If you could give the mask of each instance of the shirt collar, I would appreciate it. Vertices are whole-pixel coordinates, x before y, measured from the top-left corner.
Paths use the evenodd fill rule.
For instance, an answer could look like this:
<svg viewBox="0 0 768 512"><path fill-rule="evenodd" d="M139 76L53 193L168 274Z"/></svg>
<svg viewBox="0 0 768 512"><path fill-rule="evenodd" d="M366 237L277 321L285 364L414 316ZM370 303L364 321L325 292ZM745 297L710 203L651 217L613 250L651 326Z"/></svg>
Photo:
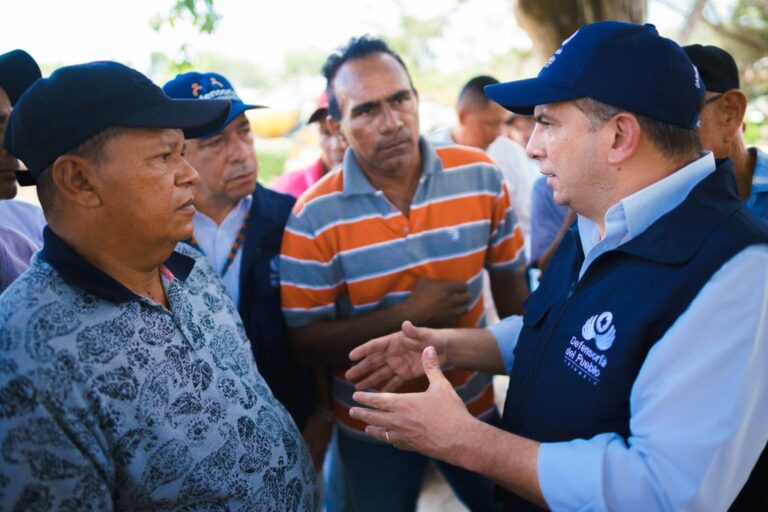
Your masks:
<svg viewBox="0 0 768 512"><path fill-rule="evenodd" d="M90 263L46 226L43 231L44 245L39 255L54 268L66 282L98 297L116 303L123 303L136 300L138 296L114 279ZM193 268L195 263L194 259L174 251L163 264L177 279L186 280Z"/></svg>
<svg viewBox="0 0 768 512"><path fill-rule="evenodd" d="M606 247L606 250L615 248L639 235L665 214L681 204L695 186L714 171L716 166L712 152L705 152L701 157L666 177L625 198L607 210L605 220L606 230L604 240L612 247ZM579 216L578 221L579 233L584 253L588 254L592 248L600 242L598 225L585 217Z"/></svg>
<svg viewBox="0 0 768 512"><path fill-rule="evenodd" d="M227 224L229 219L234 218L238 218L237 227L239 227L245 215L251 208L253 201L253 194L249 194L242 198L238 203L225 217L221 224L222 225ZM215 222L202 212L196 210L195 215L195 223L203 223L214 229L218 227Z"/></svg>
<svg viewBox="0 0 768 512"><path fill-rule="evenodd" d="M377 191L372 185L357 161L355 154L351 147L348 147L344 155L343 168L343 178L344 182L343 191L343 195L368 194L375 194ZM442 163L432 147L424 137L420 135L419 142L419 148L422 158L422 166L421 181L423 181L435 172L442 169Z"/></svg>
<svg viewBox="0 0 768 512"><path fill-rule="evenodd" d="M750 151L755 151L756 161L752 182L752 193L758 192L756 193L768 192L768 155L758 148L750 148Z"/></svg>

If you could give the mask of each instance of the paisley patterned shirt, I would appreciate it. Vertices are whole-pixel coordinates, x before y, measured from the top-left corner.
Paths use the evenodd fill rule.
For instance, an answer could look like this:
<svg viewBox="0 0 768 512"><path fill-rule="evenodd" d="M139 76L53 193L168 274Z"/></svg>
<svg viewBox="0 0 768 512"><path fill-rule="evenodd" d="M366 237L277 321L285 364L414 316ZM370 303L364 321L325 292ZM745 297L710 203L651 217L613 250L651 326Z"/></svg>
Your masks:
<svg viewBox="0 0 768 512"><path fill-rule="evenodd" d="M313 466L295 424L259 375L235 307L203 256L181 243L160 271L171 309L132 293L88 263L47 228L43 252L36 254L28 271L0 296L0 510L281 510L318 510L319 504Z"/></svg>

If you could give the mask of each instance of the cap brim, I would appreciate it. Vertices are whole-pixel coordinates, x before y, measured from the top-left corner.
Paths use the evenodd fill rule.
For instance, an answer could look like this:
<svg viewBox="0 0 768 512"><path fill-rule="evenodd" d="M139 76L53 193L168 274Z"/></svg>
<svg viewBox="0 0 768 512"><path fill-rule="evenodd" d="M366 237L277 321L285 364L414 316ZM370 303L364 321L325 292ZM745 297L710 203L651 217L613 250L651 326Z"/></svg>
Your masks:
<svg viewBox="0 0 768 512"><path fill-rule="evenodd" d="M567 88L551 84L537 77L528 79L490 85L484 87L485 96L513 113L532 116L535 106L570 100L584 97L583 93Z"/></svg>
<svg viewBox="0 0 768 512"><path fill-rule="evenodd" d="M236 101L231 101L230 111L224 122L214 130L198 137L203 138L210 137L218 133L232 122L236 118L244 112L253 109L267 108L267 106L247 104ZM201 100L192 100L196 102ZM191 139L195 137L187 137Z"/></svg>
<svg viewBox="0 0 768 512"><path fill-rule="evenodd" d="M168 99L114 123L115 126L143 128L167 128L182 129L186 138L198 138L218 130L224 123L230 113L230 101L223 100L172 99Z"/></svg>
<svg viewBox="0 0 768 512"><path fill-rule="evenodd" d="M24 170L15 171L17 181L20 186L32 186L36 185L35 179L31 172Z"/></svg>
<svg viewBox="0 0 768 512"><path fill-rule="evenodd" d="M328 116L329 109L326 107L320 108L315 110L309 118L306 124L310 124L322 120Z"/></svg>
<svg viewBox="0 0 768 512"><path fill-rule="evenodd" d="M41 72L37 63L28 53L19 49L0 55L0 85L8 96L12 106L14 106L18 99L29 86L41 77Z"/></svg>

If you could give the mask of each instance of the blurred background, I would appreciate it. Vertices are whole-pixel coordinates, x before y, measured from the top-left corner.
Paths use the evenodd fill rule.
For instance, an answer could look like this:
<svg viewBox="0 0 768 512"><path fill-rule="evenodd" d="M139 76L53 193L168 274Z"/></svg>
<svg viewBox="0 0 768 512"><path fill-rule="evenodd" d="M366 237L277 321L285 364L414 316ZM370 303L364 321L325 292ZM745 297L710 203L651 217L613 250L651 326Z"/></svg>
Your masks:
<svg viewBox="0 0 768 512"><path fill-rule="evenodd" d="M22 47L38 60L46 76L58 66L95 60L116 60L139 69L161 85L176 74L191 69L220 72L230 79L245 102L269 105L269 109L250 111L260 163L260 181L267 185L284 171L299 168L313 161L318 155L316 130L304 126L324 85L320 69L327 55L350 37L367 33L385 38L405 58L420 94L423 133L455 123L454 104L460 87L471 75L490 74L503 81L533 76L561 42L583 24L600 19L655 23L661 34L683 44L699 43L719 45L734 54L742 74L742 87L751 99L746 136L749 145L768 146L768 0L424 0L407 2L403 0L326 0L318 3L305 0L254 1L218 0L134 0L129 3L104 0L69 0L65 2L32 1L4 3L0 52Z"/></svg>

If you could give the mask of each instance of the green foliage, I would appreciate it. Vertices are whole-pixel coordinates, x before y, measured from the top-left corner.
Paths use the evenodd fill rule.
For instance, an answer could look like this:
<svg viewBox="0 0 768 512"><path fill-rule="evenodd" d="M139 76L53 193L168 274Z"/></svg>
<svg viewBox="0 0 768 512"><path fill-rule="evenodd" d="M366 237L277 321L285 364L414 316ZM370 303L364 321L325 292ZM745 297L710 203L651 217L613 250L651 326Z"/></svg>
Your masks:
<svg viewBox="0 0 768 512"><path fill-rule="evenodd" d="M284 69L283 76L287 79L299 78L305 76L315 76L319 75L323 64L327 56L327 52L316 48L307 48L299 50L293 50L287 51L284 57L283 62Z"/></svg>
<svg viewBox="0 0 768 512"><path fill-rule="evenodd" d="M268 187L275 179L283 173L287 159L290 152L286 149L271 147L265 147L257 143L257 150L259 165L259 182Z"/></svg>
<svg viewBox="0 0 768 512"><path fill-rule="evenodd" d="M758 145L766 143L766 139L764 135L765 128L768 128L768 125L763 124L751 123L746 123L746 129L744 134L744 138L747 145L750 146Z"/></svg>
<svg viewBox="0 0 768 512"><path fill-rule="evenodd" d="M214 5L215 0L175 0L174 4L166 15L157 14L150 21L150 26L159 33L167 24L172 29L182 23L188 23L202 34L213 34L217 28L222 16L215 10ZM190 49L187 44L182 44L179 49L177 55L173 57L158 53L153 53L151 65L154 70L172 75L189 71L194 68Z"/></svg>
<svg viewBox="0 0 768 512"><path fill-rule="evenodd" d="M149 22L155 31L160 31L163 26L167 24L172 28L181 22L188 22L201 33L208 34L212 34L216 29L222 16L215 10L214 5L215 0L176 0L174 4L166 15L157 15Z"/></svg>

